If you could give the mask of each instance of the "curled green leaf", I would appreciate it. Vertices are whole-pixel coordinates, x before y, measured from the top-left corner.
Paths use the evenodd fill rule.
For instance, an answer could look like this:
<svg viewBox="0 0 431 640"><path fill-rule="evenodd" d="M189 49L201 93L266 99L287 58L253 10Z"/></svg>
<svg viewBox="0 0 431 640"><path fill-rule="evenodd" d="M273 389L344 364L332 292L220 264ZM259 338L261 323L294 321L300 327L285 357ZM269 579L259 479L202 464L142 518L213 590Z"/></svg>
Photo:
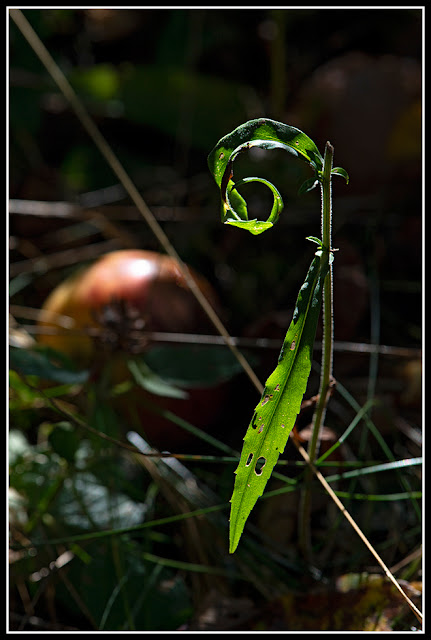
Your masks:
<svg viewBox="0 0 431 640"><path fill-rule="evenodd" d="M226 220L225 223L248 231L254 235L259 235L273 226L273 223L265 221L262 221L255 219L251 220Z"/></svg>
<svg viewBox="0 0 431 640"><path fill-rule="evenodd" d="M226 198L224 218L224 223L246 229L256 236L271 227L276 223L282 210L284 205L281 195L275 186L266 179L254 177L250 177L239 180L238 182L229 181L226 192ZM259 182L265 184L273 192L273 206L269 217L266 222L255 219L253 220L248 220L246 204L244 207L245 202L237 191L237 188L243 184L251 182ZM238 214L235 209L232 203L232 194L236 194L235 202L238 209Z"/></svg>
<svg viewBox="0 0 431 640"><path fill-rule="evenodd" d="M248 122L238 127L220 140L208 156L208 165L221 192L222 202L222 221L228 224L232 224L246 229L252 233L260 233L273 225L278 218L283 208L283 202L277 189L269 182L263 179L254 177L241 180L235 183L233 179L233 164L238 155L254 146L264 149L282 149L305 161L314 169L315 175L312 182L304 190L312 189L318 179L323 166L323 159L317 147L309 137L297 128L266 118L259 118ZM249 221L248 215L247 204L237 190L237 186L249 181L260 181L270 188L273 193L274 201L271 213L267 221L262 225L257 220ZM245 222L253 224L242 224Z"/></svg>
<svg viewBox="0 0 431 640"><path fill-rule="evenodd" d="M307 236L306 239L317 244L323 249L323 244L322 240L314 236Z"/></svg>
<svg viewBox="0 0 431 640"><path fill-rule="evenodd" d="M339 167L336 167L331 170L331 175L338 175L344 178L345 178L347 185L349 182L349 176L347 172L343 168Z"/></svg>

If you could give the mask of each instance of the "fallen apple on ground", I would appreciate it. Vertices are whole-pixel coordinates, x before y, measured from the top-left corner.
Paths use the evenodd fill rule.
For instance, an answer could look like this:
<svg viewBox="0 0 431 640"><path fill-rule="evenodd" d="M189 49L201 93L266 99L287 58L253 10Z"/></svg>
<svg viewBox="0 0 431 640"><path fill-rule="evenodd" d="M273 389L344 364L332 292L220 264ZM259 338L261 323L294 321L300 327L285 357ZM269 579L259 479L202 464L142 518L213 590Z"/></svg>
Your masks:
<svg viewBox="0 0 431 640"><path fill-rule="evenodd" d="M103 379L104 389L130 382L130 389L110 399L126 430L137 430L144 435L151 445L163 450L175 451L197 446L197 438L162 415L154 406L165 409L202 430L214 429L227 393L227 379L237 370L229 352L220 359L220 350L216 347L204 347L205 353L198 345L180 346L155 346L146 339L146 332L213 333L212 326L189 288L177 264L172 258L155 252L140 250L122 250L107 254L58 285L43 304L44 319L39 323L42 332L38 342L68 355L79 367L90 369L93 380ZM214 289L205 278L189 267L190 274L215 310L220 313L220 306ZM73 320L73 329L65 331L58 327L58 316L66 316ZM203 371L195 370L191 376L189 369L198 359ZM160 359L164 360L164 370L153 372ZM154 381L161 383L155 393L149 391ZM148 355L152 363L150 368L146 360Z"/></svg>

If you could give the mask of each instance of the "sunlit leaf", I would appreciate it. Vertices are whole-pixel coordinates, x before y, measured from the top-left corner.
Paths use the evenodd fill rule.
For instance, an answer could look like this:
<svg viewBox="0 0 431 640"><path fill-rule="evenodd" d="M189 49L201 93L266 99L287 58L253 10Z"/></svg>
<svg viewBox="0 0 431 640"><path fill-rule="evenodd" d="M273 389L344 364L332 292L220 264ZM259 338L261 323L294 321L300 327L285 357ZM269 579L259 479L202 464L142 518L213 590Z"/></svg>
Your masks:
<svg viewBox="0 0 431 640"><path fill-rule="evenodd" d="M254 235L258 235L262 233L273 226L273 222L269 222L261 221L256 219L250 220L234 220L230 219L225 221L228 224L248 231Z"/></svg>
<svg viewBox="0 0 431 640"><path fill-rule="evenodd" d="M240 539L247 519L257 500L262 494L280 454L283 452L299 411L311 369L311 363L315 334L320 312L323 286L329 267L329 254L320 248L316 253L298 296L292 320L284 341L276 368L267 381L261 398L256 408L245 436L241 457L236 473L235 485L231 501L230 532L230 553L234 552Z"/></svg>
<svg viewBox="0 0 431 640"><path fill-rule="evenodd" d="M280 194L274 185L268 181L261 178L251 177L243 179L235 183L233 179L233 163L239 154L254 147L262 148L266 150L277 149L282 149L305 161L314 169L315 175L311 183L306 186L305 191L313 187L323 166L322 156L313 141L299 129L270 119L261 118L248 121L220 140L210 154L208 158L208 163L215 180L221 191L222 203L222 221L228 224L241 227L255 234L261 233L272 226L278 219L284 205ZM237 187L244 183L257 181L266 184L273 193L274 201L270 215L265 225L255 224L261 221L249 221L254 224L238 224L237 220L249 222L246 202L237 192Z"/></svg>

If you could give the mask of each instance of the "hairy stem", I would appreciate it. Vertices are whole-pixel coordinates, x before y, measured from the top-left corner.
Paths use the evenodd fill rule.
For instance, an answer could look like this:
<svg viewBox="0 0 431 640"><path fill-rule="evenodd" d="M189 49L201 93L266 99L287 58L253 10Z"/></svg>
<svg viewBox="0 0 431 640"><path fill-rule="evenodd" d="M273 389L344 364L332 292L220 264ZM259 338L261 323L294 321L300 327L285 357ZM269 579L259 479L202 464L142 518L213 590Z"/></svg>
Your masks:
<svg viewBox="0 0 431 640"><path fill-rule="evenodd" d="M313 419L312 434L308 449L308 453L311 464L315 462L319 447L319 439L321 428L324 422L328 397L331 385L333 356L333 284L332 265L330 260L329 271L325 279L323 295L323 326L322 349L322 360L319 395ZM328 252L332 251L331 241L332 214L331 187L331 172L333 164L333 156L334 150L331 144L327 141L325 149L321 188L322 209L321 214L321 228L323 248ZM299 520L299 542L305 557L309 562L311 558L311 532L310 528L311 510L311 487L313 474L309 466L306 472L305 484L301 499L301 506Z"/></svg>
<svg viewBox="0 0 431 640"><path fill-rule="evenodd" d="M313 420L313 430L308 452L312 463L315 461L318 449L320 428L323 424L326 411L327 402L332 376L333 354L333 268L330 260L329 271L325 279L323 297L323 327L322 350L322 361L319 398ZM322 198L322 238L323 246L328 252L332 251L332 240L331 236L332 218L331 183L331 174L333 159L333 147L327 141L324 158L324 165L321 188Z"/></svg>

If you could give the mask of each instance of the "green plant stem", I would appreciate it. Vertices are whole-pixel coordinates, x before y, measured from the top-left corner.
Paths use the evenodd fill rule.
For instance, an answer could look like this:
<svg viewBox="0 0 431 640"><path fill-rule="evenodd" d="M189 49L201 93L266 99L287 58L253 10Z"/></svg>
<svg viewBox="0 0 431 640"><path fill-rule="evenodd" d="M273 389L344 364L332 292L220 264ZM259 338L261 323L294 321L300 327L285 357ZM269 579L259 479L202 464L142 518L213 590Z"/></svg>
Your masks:
<svg viewBox="0 0 431 640"><path fill-rule="evenodd" d="M330 260L329 271L325 279L323 295L323 327L322 350L322 363L319 396L313 420L313 428L312 437L308 450L310 461L314 463L318 449L320 428L323 423L326 411L327 401L332 376L333 356L333 268ZM328 141L325 150L323 171L321 187L322 199L322 240L324 249L331 253L332 250L332 240L331 236L332 220L331 179L331 173L333 161L333 148Z"/></svg>
<svg viewBox="0 0 431 640"><path fill-rule="evenodd" d="M311 464L314 464L318 452L320 432L324 422L328 397L332 378L333 350L333 274L332 265L330 260L329 271L325 279L323 295L323 326L322 349L322 360L319 395L313 419L312 434L308 449L308 453ZM331 237L332 221L331 174L333 163L333 156L334 150L331 144L327 141L325 149L321 186L321 200L322 204L321 219L321 228L323 248L328 252L332 251L332 241ZM311 507L311 486L313 474L309 466L305 478L305 485L302 495L299 523L299 542L306 559L311 561L311 533L310 529Z"/></svg>

